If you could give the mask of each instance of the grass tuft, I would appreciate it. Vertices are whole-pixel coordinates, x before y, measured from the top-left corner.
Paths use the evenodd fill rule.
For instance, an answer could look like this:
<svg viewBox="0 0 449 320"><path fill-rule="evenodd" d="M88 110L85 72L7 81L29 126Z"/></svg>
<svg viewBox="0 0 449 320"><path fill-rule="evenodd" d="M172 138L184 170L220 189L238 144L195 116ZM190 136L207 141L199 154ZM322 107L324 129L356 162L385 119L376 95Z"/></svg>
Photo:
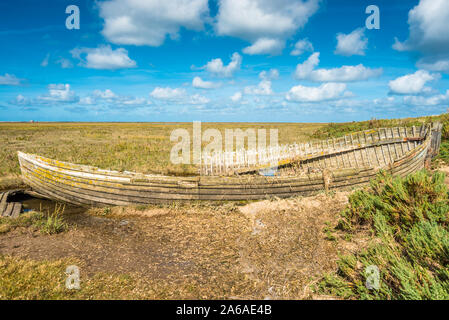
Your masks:
<svg viewBox="0 0 449 320"><path fill-rule="evenodd" d="M68 225L64 220L63 214L66 206L59 204L58 203L51 213L49 209L45 214L42 210L36 211L32 211L21 214L18 218L0 217L0 234L6 233L21 227L25 228L29 227L33 227L43 233L48 235L60 233L65 231L68 229Z"/></svg>
<svg viewBox="0 0 449 320"><path fill-rule="evenodd" d="M64 220L63 215L65 209L65 205L57 204L52 212L48 212L45 218L39 221L37 225L42 233L48 235L57 234L65 231L69 228L67 224Z"/></svg>

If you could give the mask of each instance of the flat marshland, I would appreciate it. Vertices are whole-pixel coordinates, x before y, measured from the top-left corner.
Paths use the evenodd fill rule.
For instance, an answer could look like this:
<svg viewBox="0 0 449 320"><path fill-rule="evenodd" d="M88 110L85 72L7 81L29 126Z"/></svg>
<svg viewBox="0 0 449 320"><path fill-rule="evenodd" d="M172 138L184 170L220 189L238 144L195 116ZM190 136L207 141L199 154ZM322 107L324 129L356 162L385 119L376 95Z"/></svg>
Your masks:
<svg viewBox="0 0 449 320"><path fill-rule="evenodd" d="M446 279L449 250L447 239L447 190L442 177L427 178L427 172L400 182L381 177L373 189L356 193L349 191L318 194L312 197L298 197L282 200L274 199L257 202L233 202L219 203L199 202L127 207L95 208L79 208L42 201L17 219L0 218L0 299L219 299L422 298L445 297L449 290ZM195 166L170 164L169 153L175 142L170 142L170 133L178 127L192 131L192 123L0 123L0 189L20 187L20 171L16 155L17 151L33 153L60 160L117 170L183 175L196 173ZM237 128L278 129L281 144L341 135L347 132L380 126L413 125L435 120L431 118L380 120L342 124L287 124L203 123L201 129L214 128L221 130ZM364 278L363 267L368 263L391 269L382 280L383 290L376 296L363 289ZM79 290L65 289L66 269L70 264L80 268L81 281ZM384 242L390 241L389 232L399 232L401 214L406 216L407 228L401 229L403 239L394 239L395 248L389 250ZM400 277L411 272L415 266L421 270L414 286ZM389 222L382 225L373 210L373 204L385 203L379 208ZM425 233L433 230L442 234L442 241L426 241ZM403 273L394 270L396 256L403 254L400 266ZM446 146L437 162L448 162ZM424 288L434 285L439 289L434 293ZM419 202L414 201L416 190L420 190ZM425 249L434 252L426 258ZM447 122L447 115L437 118ZM425 212L417 216L413 212Z"/></svg>
<svg viewBox="0 0 449 320"><path fill-rule="evenodd" d="M36 154L47 157L79 164L85 164L112 170L181 175L188 174L197 174L197 168L193 165L173 165L170 160L170 152L176 142L170 142L170 135L172 131L180 128L188 130L192 141L192 123L177 123L173 124L159 123L0 123L0 187L13 184L14 180L19 181L20 170L17 158L17 151ZM209 128L218 129L222 134L223 140L225 136L225 129L266 129L267 135L267 144L269 144L269 129L278 129L278 138L280 144L299 142L310 139L310 135L324 124L268 124L228 123L201 123L202 133ZM202 143L207 146L207 141Z"/></svg>

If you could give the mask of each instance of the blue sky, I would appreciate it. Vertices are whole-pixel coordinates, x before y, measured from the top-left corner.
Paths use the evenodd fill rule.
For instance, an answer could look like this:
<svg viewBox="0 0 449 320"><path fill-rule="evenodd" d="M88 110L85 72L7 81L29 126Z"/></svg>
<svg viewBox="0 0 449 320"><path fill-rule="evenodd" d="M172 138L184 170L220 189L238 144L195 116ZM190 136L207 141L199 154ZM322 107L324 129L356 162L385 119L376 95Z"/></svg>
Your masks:
<svg viewBox="0 0 449 320"><path fill-rule="evenodd" d="M339 0L188 0L111 0L105 1L69 0L19 0L0 2L0 121L176 121L333 122L439 114L449 108L449 0L361 0L357 1ZM69 4L78 6L80 13L80 29L66 29L66 8ZM380 9L380 29L367 29L365 8L374 4Z"/></svg>

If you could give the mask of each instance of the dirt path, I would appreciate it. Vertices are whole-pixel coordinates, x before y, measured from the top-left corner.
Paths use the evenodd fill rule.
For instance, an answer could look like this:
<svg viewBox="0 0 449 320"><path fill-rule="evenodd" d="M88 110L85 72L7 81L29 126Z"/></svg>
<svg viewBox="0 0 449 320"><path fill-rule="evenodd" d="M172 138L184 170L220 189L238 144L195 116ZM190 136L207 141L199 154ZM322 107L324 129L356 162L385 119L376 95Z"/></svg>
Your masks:
<svg viewBox="0 0 449 320"><path fill-rule="evenodd" d="M112 213L104 216L94 215L92 211L68 214L66 218L70 226L69 232L48 236L28 228L20 228L0 236L0 255L8 255L41 261L75 257L83 262L82 273L91 276L99 272L118 274L136 273L153 280L167 280L180 283L193 280L207 284L215 281L218 287L223 282L228 282L228 287L237 287L239 283L244 283L236 298L303 298L310 293L309 283L323 272L334 270L338 247L335 242L326 240L323 230L326 221L335 223L338 213L347 203L347 194L341 192L331 197L323 194L313 197L284 200L255 202L244 206L229 205L173 208L158 208L141 211L131 208L113 208ZM232 292L223 292L224 297L233 298ZM252 283L253 288L246 288L248 281Z"/></svg>

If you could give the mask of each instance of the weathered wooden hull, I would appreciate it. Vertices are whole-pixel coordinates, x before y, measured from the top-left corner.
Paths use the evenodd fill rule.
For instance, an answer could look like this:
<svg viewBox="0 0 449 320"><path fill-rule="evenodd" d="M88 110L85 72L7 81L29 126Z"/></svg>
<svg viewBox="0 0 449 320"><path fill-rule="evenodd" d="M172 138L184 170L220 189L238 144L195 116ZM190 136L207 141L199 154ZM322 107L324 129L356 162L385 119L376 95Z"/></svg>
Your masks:
<svg viewBox="0 0 449 320"><path fill-rule="evenodd" d="M208 200L212 201L227 200L258 200L273 197L285 198L300 195L309 195L324 189L337 189L355 187L368 183L380 169L385 169L393 174L403 176L423 168L429 149L434 144L430 129L411 144L409 138L390 142L395 146L394 152L390 147L373 144L365 148L373 148L372 155L382 150L385 162L378 158L369 165L360 164L358 167L338 168L333 167L299 176L260 176L256 175L179 177L156 175L146 175L127 172L117 172L63 162L20 152L18 154L23 180L37 192L51 199L84 206L98 206L147 204L152 203L165 203L177 201ZM339 155L344 160L345 155L340 152L333 155L324 155L305 161L308 165L315 164L337 163ZM385 154L388 147L391 162L386 160ZM348 154L356 154L355 150L346 150ZM396 159L392 158L390 153L395 153ZM402 149L403 153L398 155L398 151ZM408 149L403 147L408 144Z"/></svg>

